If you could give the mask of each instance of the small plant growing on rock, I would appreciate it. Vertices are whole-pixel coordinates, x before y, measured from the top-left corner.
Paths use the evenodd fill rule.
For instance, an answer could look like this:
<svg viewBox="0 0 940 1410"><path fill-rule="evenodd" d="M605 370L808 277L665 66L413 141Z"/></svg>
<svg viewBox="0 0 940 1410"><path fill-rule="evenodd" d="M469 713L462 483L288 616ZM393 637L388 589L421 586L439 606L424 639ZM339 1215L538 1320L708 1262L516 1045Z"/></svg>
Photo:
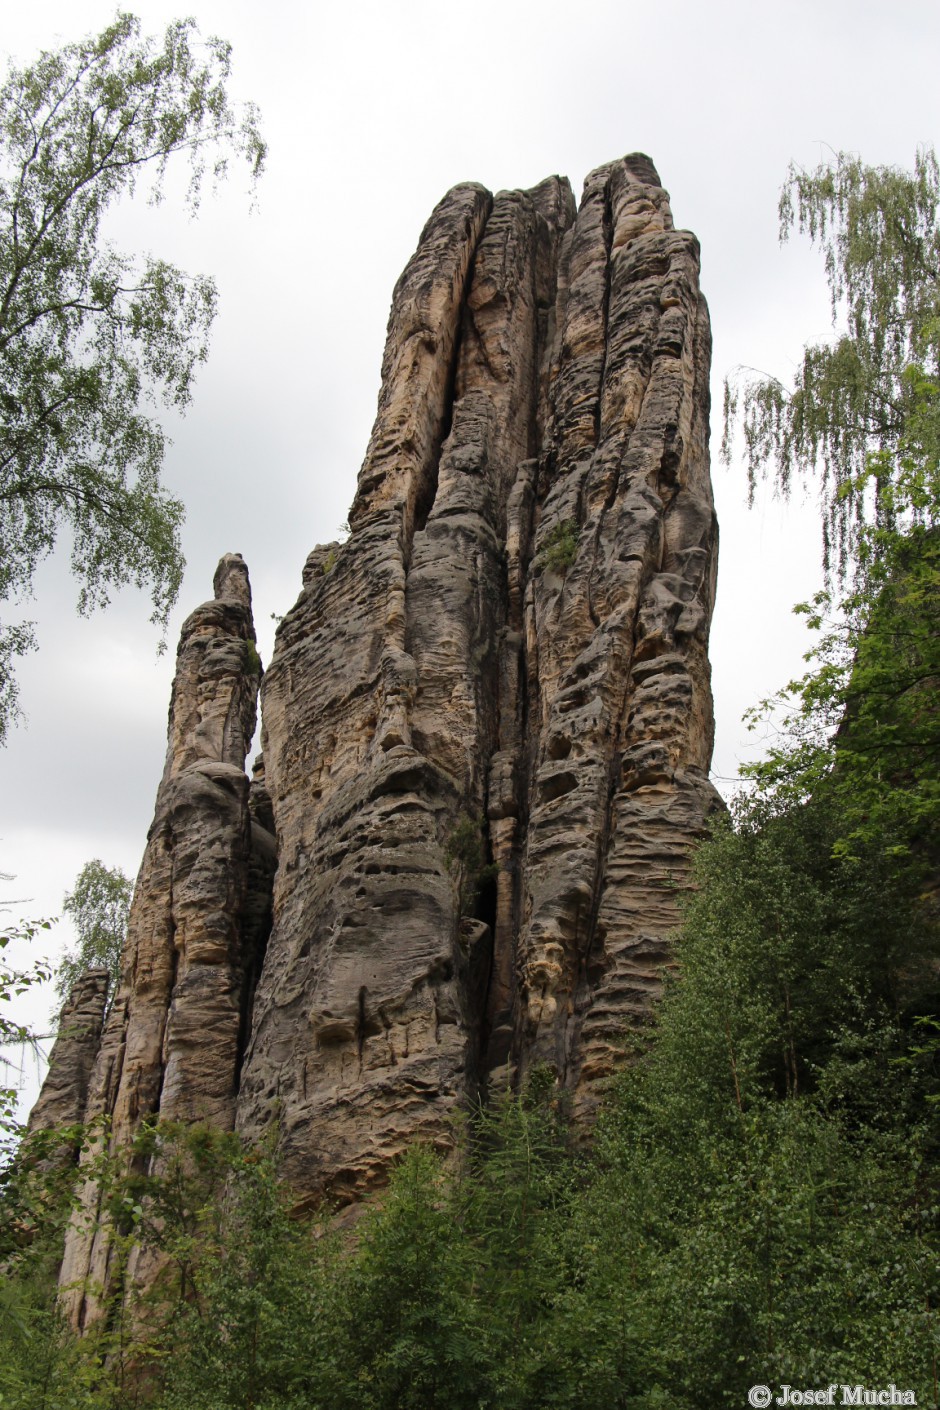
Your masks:
<svg viewBox="0 0 940 1410"><path fill-rule="evenodd" d="M457 884L462 910L468 910L474 904L483 885L496 876L499 867L494 863L486 863L486 850L483 832L484 822L481 817L462 814L448 835L444 847L444 857L448 867Z"/></svg>
<svg viewBox="0 0 940 1410"><path fill-rule="evenodd" d="M568 519L555 525L548 535L542 549L542 556L545 567L551 571L565 575L576 559L578 546L578 526L574 520Z"/></svg>

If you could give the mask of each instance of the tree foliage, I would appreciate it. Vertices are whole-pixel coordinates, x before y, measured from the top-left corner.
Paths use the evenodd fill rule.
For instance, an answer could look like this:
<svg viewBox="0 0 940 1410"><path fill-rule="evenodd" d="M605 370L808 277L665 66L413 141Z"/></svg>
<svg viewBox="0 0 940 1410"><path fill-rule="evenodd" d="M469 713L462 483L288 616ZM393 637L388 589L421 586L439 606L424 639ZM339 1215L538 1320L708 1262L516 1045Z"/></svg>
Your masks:
<svg viewBox="0 0 940 1410"><path fill-rule="evenodd" d="M780 238L785 241L795 228L822 246L835 326L844 324L830 343L806 346L792 388L773 377L728 379L725 386L724 459L732 459L735 428L743 431L750 492L770 466L777 486L787 493L795 476L810 479L818 474L825 566L843 580L852 575L863 524L896 525L907 510L915 519L935 523L940 449L940 171L933 151L918 153L913 172L864 165L857 157L842 153L810 173L792 165L780 202Z"/></svg>
<svg viewBox="0 0 940 1410"><path fill-rule="evenodd" d="M724 453L730 457L734 428L743 429L749 481L768 473L786 491L795 475L818 477L826 565L831 585L797 609L821 635L807 655L810 669L752 715L782 714L782 733L766 759L748 771L785 808L811 796L825 778L840 797L844 831L836 845L850 849L867 836L932 866L939 812L937 700L940 683L940 472L940 172L933 152L919 153L913 172L870 166L843 154L809 174L792 167L780 203L782 239L795 227L822 246L834 319L845 323L831 344L807 347L792 390L772 378L726 385Z"/></svg>
<svg viewBox="0 0 940 1410"><path fill-rule="evenodd" d="M808 671L750 712L753 726L774 717L777 731L764 758L744 771L767 799L774 798L779 809L796 806L823 787L840 802L841 832L836 847L849 852L867 840L918 863L926 878L935 866L940 803L940 538L936 529L914 524L906 533L874 529L864 535L872 554L856 587L837 601L825 590L797 608L819 635L807 655Z"/></svg>
<svg viewBox="0 0 940 1410"><path fill-rule="evenodd" d="M80 976L90 968L106 968L110 976L109 998L113 996L119 976L121 954L126 932L128 915L133 894L133 884L120 868L108 868L98 859L91 859L82 869L71 892L65 895L63 910L72 920L76 931L78 943L76 948L65 953L57 968L56 991L63 1002Z"/></svg>
<svg viewBox="0 0 940 1410"><path fill-rule="evenodd" d="M52 976L52 965L44 958L36 959L26 966L9 958L8 952L31 946L42 933L51 930L53 921L43 919L4 925L0 930L0 1048L36 1047L36 1039L31 1029L12 1015L17 1000L34 987L47 981ZM20 1129L15 1116L18 1099L16 1086L0 1085L0 1162L15 1145ZM11 1066L9 1058L0 1055L0 1073L7 1082Z"/></svg>
<svg viewBox="0 0 940 1410"><path fill-rule="evenodd" d="M190 164L189 200L194 210L207 175L221 179L231 156L243 157L257 176L265 157L254 108L235 109L229 99L230 47L218 39L201 40L192 19L170 24L161 42L142 38L136 18L122 13L99 35L44 54L28 69L11 70L0 91L0 602L28 597L36 570L64 530L71 535L71 567L80 584L79 611L107 604L111 590L129 583L150 590L154 622L165 624L182 580L181 505L160 483L166 436L152 411L158 401L182 409L190 401L194 372L204 359L217 296L212 278L189 276L164 260L120 254L103 236L103 220L111 207L145 180L151 200L159 200L170 160ZM6 625L0 635L0 741L17 707L13 660L35 643L29 625Z"/></svg>

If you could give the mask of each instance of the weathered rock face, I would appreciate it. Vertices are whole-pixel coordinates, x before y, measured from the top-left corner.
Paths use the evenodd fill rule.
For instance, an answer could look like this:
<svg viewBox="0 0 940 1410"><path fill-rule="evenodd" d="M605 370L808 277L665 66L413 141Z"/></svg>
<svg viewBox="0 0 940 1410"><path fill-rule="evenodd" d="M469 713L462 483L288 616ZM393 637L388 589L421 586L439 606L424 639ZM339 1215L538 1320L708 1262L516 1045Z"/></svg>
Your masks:
<svg viewBox="0 0 940 1410"><path fill-rule="evenodd" d="M244 565L223 559L214 599L186 623L172 708L167 766L134 904L122 982L91 1081L87 1113L112 1112L115 1141L125 1141L145 1114L205 1119L254 1137L275 1129L282 1168L301 1206L321 1198L357 1199L415 1137L448 1142L453 1108L486 1085L521 1080L534 1064L548 1064L585 1117L617 1061L624 1026L644 1021L661 980L689 849L718 800L706 778L712 739L707 641L715 581L716 533L708 470L709 330L694 236L674 229L667 196L649 159L635 154L591 174L578 212L566 180L493 196L477 185L456 186L436 208L394 293L377 416L350 516L350 539L311 552L298 602L283 620L263 687L263 758L250 789L242 768L254 721L253 637ZM107 1234L72 1237L62 1279L106 1278Z"/></svg>
<svg viewBox="0 0 940 1410"><path fill-rule="evenodd" d="M49 1067L40 1094L28 1120L27 1135L72 1126L84 1122L89 1085L100 1045L109 985L108 969L97 968L86 971L73 986L60 1013L56 1038L50 1056Z"/></svg>
<svg viewBox="0 0 940 1410"><path fill-rule="evenodd" d="M686 854L715 798L706 776L713 741L706 638L714 595L716 532L708 468L708 384L710 336L705 304L698 291L698 247L693 235L673 229L668 201L648 160L633 157L590 176L562 269L551 427L541 469L535 549L527 587L528 782L519 917L517 1050L523 1064L547 1060L583 1100L593 1079L609 1073L624 1022L643 1018L657 990L676 916L674 884L683 874ZM563 579L544 552L564 525L577 532L577 549Z"/></svg>
<svg viewBox="0 0 940 1410"><path fill-rule="evenodd" d="M169 717L167 760L130 914L120 980L88 1087L85 1121L109 1117L111 1148L127 1147L144 1119L204 1120L231 1130L246 1034L247 1000L260 958L257 917L247 903L253 851L252 834L263 830L251 817L244 759L255 728L259 664L255 648L247 570L239 555L228 555L218 564L214 598L195 611L183 626ZM112 1236L106 1223L94 1224L99 1191L91 1181L84 1190L85 1217L75 1219L68 1235L61 1277L65 1308L74 1326L81 1327L100 1310L96 1290L109 1286Z"/></svg>
<svg viewBox="0 0 940 1410"><path fill-rule="evenodd" d="M516 1075L547 1061L584 1110L615 1061L624 1024L644 1019L658 987L688 850L716 799L707 779L712 724L706 644L714 589L716 534L708 470L709 331L694 236L674 230L667 197L648 158L632 156L591 174L578 216L565 181L491 197L475 185L455 187L436 209L394 294L377 419L352 508L350 540L313 551L299 601L283 622L263 690L263 748L279 843L274 927L254 1006L253 1033L238 1100L238 1127L253 1136L277 1122L284 1172L301 1199L355 1195L382 1177L390 1159L415 1137L446 1140L452 1107L488 1074Z"/></svg>

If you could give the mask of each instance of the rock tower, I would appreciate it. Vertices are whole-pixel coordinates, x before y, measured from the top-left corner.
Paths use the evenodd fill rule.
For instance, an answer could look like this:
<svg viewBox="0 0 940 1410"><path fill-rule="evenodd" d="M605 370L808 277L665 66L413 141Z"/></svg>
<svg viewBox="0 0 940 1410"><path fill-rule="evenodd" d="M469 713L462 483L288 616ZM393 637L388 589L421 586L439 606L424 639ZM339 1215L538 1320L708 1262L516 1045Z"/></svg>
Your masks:
<svg viewBox="0 0 940 1410"><path fill-rule="evenodd" d="M237 555L221 560L213 598L185 623L171 708L167 764L134 900L121 980L87 1084L86 1117L111 1113L113 1141L126 1141L145 1116L203 1119L254 1138L275 1128L281 1169L301 1208L322 1198L359 1199L414 1138L447 1141L453 1108L488 1085L518 1083L535 1064L549 1067L584 1121L618 1060L625 1028L643 1021L659 986L690 848L718 799L707 778L713 738L707 640L714 593L717 539L708 457L710 335L695 236L674 228L668 197L649 158L636 153L592 172L577 211L568 182L554 176L531 190L492 194L474 183L455 186L435 209L393 294L377 415L349 518L349 539L313 549L261 686L263 762L244 775L259 679L246 568ZM87 1287L107 1283L108 1231L70 1233L63 1272L77 1326L95 1312Z"/></svg>

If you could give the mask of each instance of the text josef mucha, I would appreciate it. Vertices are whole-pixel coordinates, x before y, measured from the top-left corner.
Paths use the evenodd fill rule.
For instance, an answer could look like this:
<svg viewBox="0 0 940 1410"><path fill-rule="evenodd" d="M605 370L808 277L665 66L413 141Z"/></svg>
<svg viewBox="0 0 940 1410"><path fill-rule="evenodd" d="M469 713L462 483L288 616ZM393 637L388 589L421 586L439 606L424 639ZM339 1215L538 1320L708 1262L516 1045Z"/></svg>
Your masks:
<svg viewBox="0 0 940 1410"><path fill-rule="evenodd" d="M896 1406L917 1404L915 1392L909 1389L900 1389L892 1382L887 1388L872 1389L860 1385L834 1384L818 1389L796 1387L784 1384L779 1387L779 1393L775 1396L769 1386L761 1385L753 1386L747 1395L749 1404L759 1410L772 1404L782 1407L813 1406Z"/></svg>

